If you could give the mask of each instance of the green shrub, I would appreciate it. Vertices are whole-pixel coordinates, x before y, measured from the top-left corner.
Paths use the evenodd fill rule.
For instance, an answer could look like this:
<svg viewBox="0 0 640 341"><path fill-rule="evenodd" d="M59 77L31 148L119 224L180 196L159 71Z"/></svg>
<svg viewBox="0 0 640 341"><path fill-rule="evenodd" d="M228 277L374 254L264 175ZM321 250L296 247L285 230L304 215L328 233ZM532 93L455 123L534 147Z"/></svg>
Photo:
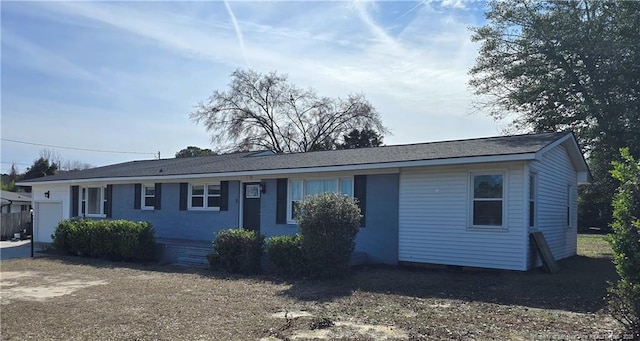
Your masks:
<svg viewBox="0 0 640 341"><path fill-rule="evenodd" d="M58 224L52 237L54 248L62 252L90 257L98 257L113 260L136 261L148 261L153 259L155 248L155 232L149 222L135 222L123 220L102 220L80 219L63 220Z"/></svg>
<svg viewBox="0 0 640 341"><path fill-rule="evenodd" d="M613 259L619 278L618 282L610 285L608 293L608 308L613 317L623 324L627 332L633 334L635 338L640 338L640 160L636 161L629 152L628 148L623 148L621 151L623 162L612 162L614 169L610 172L620 183L613 200L613 221L611 225L613 233L608 236L608 240L611 245L613 253Z"/></svg>
<svg viewBox="0 0 640 341"><path fill-rule="evenodd" d="M260 272L264 237L254 231L238 228L236 229L231 229L218 232L216 237L213 242L213 254L208 259L213 262L212 267L218 269L234 273L238 273L251 274Z"/></svg>
<svg viewBox="0 0 640 341"><path fill-rule="evenodd" d="M303 272L305 265L302 249L301 236L297 233L296 235L276 236L267 239L265 243L266 253L275 273L282 276L295 277L300 276Z"/></svg>
<svg viewBox="0 0 640 341"><path fill-rule="evenodd" d="M317 278L327 278L345 275L349 269L349 262L355 246L355 238L359 230L361 215L356 202L350 197L334 193L325 193L309 197L301 203L297 220L300 231L302 252L303 252L306 266L306 275Z"/></svg>

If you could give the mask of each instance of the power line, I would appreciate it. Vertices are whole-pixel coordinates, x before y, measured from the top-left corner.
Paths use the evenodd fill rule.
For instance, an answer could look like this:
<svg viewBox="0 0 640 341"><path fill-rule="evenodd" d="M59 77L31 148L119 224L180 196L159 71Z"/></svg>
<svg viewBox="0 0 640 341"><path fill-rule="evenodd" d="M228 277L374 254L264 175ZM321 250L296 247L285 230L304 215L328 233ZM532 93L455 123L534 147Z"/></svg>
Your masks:
<svg viewBox="0 0 640 341"><path fill-rule="evenodd" d="M31 166L31 164L16 162L1 161L2 164L14 164L18 165Z"/></svg>
<svg viewBox="0 0 640 341"><path fill-rule="evenodd" d="M133 154L154 155L157 153L145 152L120 151L94 149L84 148L71 147L51 145L31 142L22 141L2 138L0 140L8 142L39 146L54 148L74 150L85 151L97 152L108 153Z"/></svg>

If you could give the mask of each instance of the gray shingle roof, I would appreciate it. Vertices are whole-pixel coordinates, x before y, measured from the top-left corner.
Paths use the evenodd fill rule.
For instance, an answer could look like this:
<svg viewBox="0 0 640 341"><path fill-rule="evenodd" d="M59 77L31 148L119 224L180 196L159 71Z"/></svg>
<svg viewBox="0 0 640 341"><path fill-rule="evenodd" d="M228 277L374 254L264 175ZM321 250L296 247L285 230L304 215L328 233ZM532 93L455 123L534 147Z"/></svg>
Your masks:
<svg viewBox="0 0 640 341"><path fill-rule="evenodd" d="M31 200L31 194L29 193L20 193L5 191L0 191L0 197L2 200L11 201L15 201L15 202L19 201L30 202Z"/></svg>
<svg viewBox="0 0 640 341"><path fill-rule="evenodd" d="M134 161L77 171L62 173L51 176L24 181L24 183L33 182L90 179L203 174L275 170L299 168L360 165L472 157L523 154L534 153L571 132L561 132L495 137L449 141L355 149L298 153L263 155L266 153L246 152L200 157Z"/></svg>

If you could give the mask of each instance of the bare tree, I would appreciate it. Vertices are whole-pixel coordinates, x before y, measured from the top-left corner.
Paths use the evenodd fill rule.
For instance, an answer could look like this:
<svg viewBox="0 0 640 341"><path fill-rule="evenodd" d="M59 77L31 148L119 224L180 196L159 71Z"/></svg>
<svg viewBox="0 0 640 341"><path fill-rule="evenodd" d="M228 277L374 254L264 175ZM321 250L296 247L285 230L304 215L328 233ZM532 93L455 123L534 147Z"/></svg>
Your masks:
<svg viewBox="0 0 640 341"><path fill-rule="evenodd" d="M48 160L52 165L54 164L58 166L59 167L62 161L62 158L60 153L52 149L46 148L40 150L39 155L41 159Z"/></svg>
<svg viewBox="0 0 640 341"><path fill-rule="evenodd" d="M207 130L212 134L211 141L221 151L268 149L277 152L302 152L319 149L318 146L333 142L354 129L368 129L384 135L390 131L382 124L379 113L366 99L363 94L349 95L346 99L338 98L321 97L312 89L305 90L288 82L287 76L272 72L264 75L252 70L244 70L238 69L231 74L232 80L227 91L214 91L208 101L199 103L189 117L195 122L204 124Z"/></svg>
<svg viewBox="0 0 640 341"><path fill-rule="evenodd" d="M65 171L82 170L93 168L91 164L77 160L66 160L59 165L61 171Z"/></svg>
<svg viewBox="0 0 640 341"><path fill-rule="evenodd" d="M41 159L46 160L52 165L56 165L56 170L65 172L63 171L81 170L88 169L93 167L91 164L77 160L64 160L59 152L48 148L40 150L39 154Z"/></svg>

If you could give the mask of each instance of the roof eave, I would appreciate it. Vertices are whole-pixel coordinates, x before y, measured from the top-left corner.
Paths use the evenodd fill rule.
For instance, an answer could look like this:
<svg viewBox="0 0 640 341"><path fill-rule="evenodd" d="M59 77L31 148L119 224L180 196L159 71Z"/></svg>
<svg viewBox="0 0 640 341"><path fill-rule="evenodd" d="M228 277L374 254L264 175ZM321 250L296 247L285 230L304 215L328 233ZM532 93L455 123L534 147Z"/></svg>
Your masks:
<svg viewBox="0 0 640 341"><path fill-rule="evenodd" d="M425 160L391 162L351 165L334 166L306 167L279 169L208 173L173 175L151 176L113 177L60 180L46 181L22 182L15 184L21 186L29 186L63 184L96 183L129 183L139 181L153 181L184 180L204 178L233 178L247 176L260 176L313 173L322 172L357 171L388 169L412 167L441 166L480 163L520 161L533 160L537 155L533 153L523 153L519 154L497 155L466 157Z"/></svg>

